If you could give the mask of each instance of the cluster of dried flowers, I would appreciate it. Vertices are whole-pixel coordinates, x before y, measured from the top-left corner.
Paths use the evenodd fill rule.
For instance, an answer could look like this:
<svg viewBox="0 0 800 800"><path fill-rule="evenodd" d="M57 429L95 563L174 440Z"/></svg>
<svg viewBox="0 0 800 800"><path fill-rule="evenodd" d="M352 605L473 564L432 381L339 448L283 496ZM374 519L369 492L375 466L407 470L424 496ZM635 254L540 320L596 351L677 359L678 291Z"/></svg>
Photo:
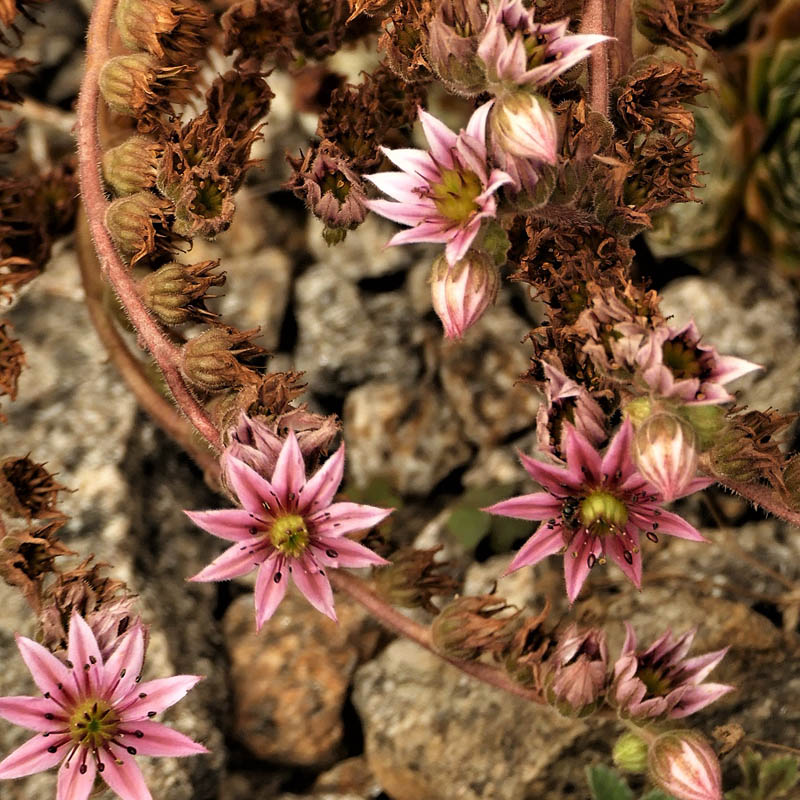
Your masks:
<svg viewBox="0 0 800 800"><path fill-rule="evenodd" d="M237 0L220 10L200 0L117 0L113 19L120 43L84 91L101 95L102 141L97 144L97 119L82 119L85 194L98 155L110 202L86 200L87 214L113 241L112 253L97 245L124 309L163 369L170 367L179 405L217 452L217 483L238 507L186 513L201 528L231 545L192 581L225 581L257 569L254 593L257 629L273 616L291 580L317 610L336 620L329 569L377 566L370 608L419 607L435 615L429 637L441 655L459 664L482 661L563 715L615 714L627 728L614 749L614 761L681 800L722 800L722 776L715 751L699 732L673 727L734 688L705 681L726 650L687 658L695 631L675 637L669 631L642 650L631 627L616 661L611 662L603 629L548 622L548 610L529 618L497 596L457 597L458 584L433 550L372 550L361 535L383 522L393 510L335 499L344 475L344 444L330 454L340 424L296 403L303 389L298 372L270 373L255 332L232 329L206 305L225 278L217 262L183 263L193 237L211 238L228 228L273 96L266 79L274 68L292 71L305 82L304 102L319 115L315 142L291 161L287 185L323 223L325 241L335 246L372 212L406 226L388 244L434 243L445 246L430 268L433 306L449 339L459 340L494 303L505 266L547 307L544 323L529 333L532 355L527 380L541 391L536 454L519 456L541 491L494 503L486 512L541 523L510 563L510 572L562 554L567 598L574 603L596 567L611 558L637 588L642 586L642 547L665 534L704 543L699 530L663 505L720 481L780 513L800 510L800 455L786 461L777 436L792 420L781 413L735 410L727 384L759 367L706 345L694 323L673 327L659 309L659 296L632 279L632 239L692 200L699 185L694 102L709 88L696 63L720 0L642 0L630 4L641 34L663 49L633 61L630 29L612 23L603 2L494 0ZM0 462L0 575L24 594L39 621L42 645L21 637L18 647L44 697L0 698L0 716L37 734L0 763L0 779L23 776L59 764L58 800L86 800L99 777L124 800L151 797L132 755L193 755L206 749L151 718L180 699L200 678L184 675L138 684L148 636L129 590L89 559L64 572L56 559L72 555L56 535L67 519L57 508L61 486L43 466L24 456ZM68 164L43 177L0 173L0 294L11 295L44 268L54 236L71 227L74 187ZM785 119L793 105L772 86L763 45L754 68L765 74L753 100L779 135L765 134L756 167L746 203L758 219L797 132ZM325 66L326 57L353 43L377 45L383 61L357 84L346 84ZM0 323L0 392L13 398L25 355ZM10 78L33 65L0 55L0 110L21 99ZM442 89L462 103L464 127L454 131L431 111ZM791 202L766 232L777 247L788 248ZM0 22L9 27L29 8L0 0ZM231 69L209 79L211 48L230 56ZM795 64L787 37L771 28L783 63ZM14 129L2 127L0 155L14 150ZM419 121L427 147L414 148L414 121ZM190 322L193 336L187 339L176 329Z"/></svg>

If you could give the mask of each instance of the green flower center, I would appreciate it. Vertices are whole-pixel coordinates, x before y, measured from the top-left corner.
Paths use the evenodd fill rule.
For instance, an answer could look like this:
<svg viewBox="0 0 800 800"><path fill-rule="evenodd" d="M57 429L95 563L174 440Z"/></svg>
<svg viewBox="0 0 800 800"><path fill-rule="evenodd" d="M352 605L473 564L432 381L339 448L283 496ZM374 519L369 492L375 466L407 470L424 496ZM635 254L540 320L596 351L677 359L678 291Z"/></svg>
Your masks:
<svg viewBox="0 0 800 800"><path fill-rule="evenodd" d="M616 534L624 527L628 520L628 512L625 504L610 493L597 489L581 501L578 514L582 525L597 535Z"/></svg>
<svg viewBox="0 0 800 800"><path fill-rule="evenodd" d="M309 542L309 533L304 519L298 514L289 514L278 518L273 524L269 532L270 541L279 552L291 558L297 558L303 554Z"/></svg>
<svg viewBox="0 0 800 800"><path fill-rule="evenodd" d="M77 744L90 749L98 749L114 738L118 729L120 718L110 704L104 700L88 699L76 707L69 720L69 731L73 741Z"/></svg>
<svg viewBox="0 0 800 800"><path fill-rule="evenodd" d="M647 688L648 694L654 696L662 696L668 693L672 687L671 684L660 671L651 667L645 667L636 672L636 676L644 683Z"/></svg>
<svg viewBox="0 0 800 800"><path fill-rule="evenodd" d="M432 198L437 209L444 217L457 223L465 223L478 208L476 198L481 194L482 188L479 176L471 171L463 171L451 169L442 169L441 174L441 182L432 184L430 190Z"/></svg>
<svg viewBox="0 0 800 800"><path fill-rule="evenodd" d="M667 341L662 345L663 363L670 368L676 378L683 379L697 378L702 374L703 368L700 360L701 352L694 347L688 346L685 342L676 339Z"/></svg>
<svg viewBox="0 0 800 800"><path fill-rule="evenodd" d="M548 59L547 49L548 41L544 35L540 34L524 35L524 48L527 56L526 65L529 70L541 65Z"/></svg>
<svg viewBox="0 0 800 800"><path fill-rule="evenodd" d="M350 183L342 172L336 171L326 175L321 183L321 190L323 194L331 193L340 204L346 200L350 192Z"/></svg>

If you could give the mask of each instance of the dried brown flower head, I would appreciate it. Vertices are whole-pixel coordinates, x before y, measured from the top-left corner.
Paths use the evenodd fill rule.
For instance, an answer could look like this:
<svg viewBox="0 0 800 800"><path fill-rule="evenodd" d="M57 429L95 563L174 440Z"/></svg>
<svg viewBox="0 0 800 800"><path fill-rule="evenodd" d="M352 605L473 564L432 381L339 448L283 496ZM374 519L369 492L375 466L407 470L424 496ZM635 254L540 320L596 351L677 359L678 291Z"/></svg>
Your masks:
<svg viewBox="0 0 800 800"><path fill-rule="evenodd" d="M226 55L236 53L236 66L247 63L258 69L264 64L284 66L293 58L296 37L302 34L297 3L284 0L240 0L230 6L220 20L223 33L223 48Z"/></svg>
<svg viewBox="0 0 800 800"><path fill-rule="evenodd" d="M690 56L694 56L692 47L708 48L707 38L714 28L706 23L709 16L723 5L724 0L635 0L634 5L637 29L653 43L668 45Z"/></svg>
<svg viewBox="0 0 800 800"><path fill-rule="evenodd" d="M119 197L151 188L155 185L159 162L164 150L163 144L152 136L132 136L121 144L105 152L102 161L103 178Z"/></svg>
<svg viewBox="0 0 800 800"><path fill-rule="evenodd" d="M18 340L11 337L9 331L11 327L8 322L0 322L0 395L7 395L12 401L16 399L18 378L25 363L25 354Z"/></svg>
<svg viewBox="0 0 800 800"><path fill-rule="evenodd" d="M386 51L386 61L391 70L399 77L409 83L430 81L433 76L425 55L427 45L425 31L433 13L430 0L398 0L382 23L383 33L379 42L379 49Z"/></svg>
<svg viewBox="0 0 800 800"><path fill-rule="evenodd" d="M181 361L182 370L187 379L200 388L213 392L235 387L258 384L259 376L254 370L244 365L241 361L263 356L266 351L248 340L258 333L258 329L242 332L225 327L211 329L188 341L183 347Z"/></svg>
<svg viewBox="0 0 800 800"><path fill-rule="evenodd" d="M406 608L422 608L433 614L438 614L439 610L432 601L433 596L451 596L458 591L459 584L447 571L449 563L434 560L442 545L428 549L403 548L392 554L390 565L376 572L373 578L377 591L390 603Z"/></svg>
<svg viewBox="0 0 800 800"><path fill-rule="evenodd" d="M6 458L0 465L0 508L13 516L29 519L59 519L64 516L56 507L59 492L65 490L65 486L57 481L44 467L44 463L36 464L28 456Z"/></svg>
<svg viewBox="0 0 800 800"><path fill-rule="evenodd" d="M149 256L155 261L170 256L175 252L174 237L169 229L174 211L173 205L167 200L149 191L143 191L112 201L106 212L105 224L120 251L134 264Z"/></svg>
<svg viewBox="0 0 800 800"><path fill-rule="evenodd" d="M144 302L156 317L165 325L179 325L191 321L210 322L216 319L217 315L207 310L203 301L209 298L207 292L213 286L222 286L225 281L225 274L216 272L220 261L207 261L192 265L186 265L175 263L168 264L142 278L137 285L137 289Z"/></svg>

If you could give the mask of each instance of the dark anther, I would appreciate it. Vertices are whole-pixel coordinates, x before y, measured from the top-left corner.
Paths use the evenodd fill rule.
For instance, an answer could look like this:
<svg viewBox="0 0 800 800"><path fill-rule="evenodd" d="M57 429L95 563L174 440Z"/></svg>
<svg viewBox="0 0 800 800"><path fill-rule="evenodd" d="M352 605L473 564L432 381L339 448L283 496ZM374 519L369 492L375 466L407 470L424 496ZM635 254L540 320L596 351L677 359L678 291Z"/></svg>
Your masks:
<svg viewBox="0 0 800 800"><path fill-rule="evenodd" d="M633 557L631 552L627 550L625 550L623 554L624 557L627 563L631 565L633 564Z"/></svg>
<svg viewBox="0 0 800 800"><path fill-rule="evenodd" d="M50 753L56 753L58 748L56 746L52 745L48 747L47 750Z"/></svg>
<svg viewBox="0 0 800 800"><path fill-rule="evenodd" d="M144 733L140 730L136 730L134 733L135 736L140 739L144 737Z"/></svg>
<svg viewBox="0 0 800 800"><path fill-rule="evenodd" d="M48 712L44 714L45 719L50 720L54 719L54 715L53 714Z"/></svg>
<svg viewBox="0 0 800 800"><path fill-rule="evenodd" d="M126 749L128 753L132 755L136 755L137 751L135 747L129 745Z"/></svg>
<svg viewBox="0 0 800 800"><path fill-rule="evenodd" d="M105 765L101 762L99 762L97 766L98 770L98 772L103 772L105 768Z"/></svg>
<svg viewBox="0 0 800 800"><path fill-rule="evenodd" d="M147 712L148 719L149 718L155 717L157 712L153 711L149 711L151 712Z"/></svg>
<svg viewBox="0 0 800 800"><path fill-rule="evenodd" d="M79 771L82 775L86 774L87 770L88 769L86 764L85 763L80 765Z"/></svg>
<svg viewBox="0 0 800 800"><path fill-rule="evenodd" d="M329 548L325 551L327 556L330 558L336 558L339 556L338 555L337 551Z"/></svg>
<svg viewBox="0 0 800 800"><path fill-rule="evenodd" d="M273 580L276 584L280 582L282 578L282 574L280 571L276 572L273 578Z"/></svg>
<svg viewBox="0 0 800 800"><path fill-rule="evenodd" d="M142 692L138 695L140 699L144 699L147 695L147 693Z"/></svg>
<svg viewBox="0 0 800 800"><path fill-rule="evenodd" d="M73 664L70 660L66 660L65 663L67 667L71 669L75 666Z"/></svg>
<svg viewBox="0 0 800 800"><path fill-rule="evenodd" d="M659 542L658 537L655 533L648 531L646 535L649 540L655 543Z"/></svg>
<svg viewBox="0 0 800 800"><path fill-rule="evenodd" d="M597 560L596 556L592 553L587 558L587 565L589 569L592 569L595 565L597 561Z"/></svg>
<svg viewBox="0 0 800 800"><path fill-rule="evenodd" d="M92 655L90 655L89 658L90 663L93 665L97 663L97 659Z"/></svg>

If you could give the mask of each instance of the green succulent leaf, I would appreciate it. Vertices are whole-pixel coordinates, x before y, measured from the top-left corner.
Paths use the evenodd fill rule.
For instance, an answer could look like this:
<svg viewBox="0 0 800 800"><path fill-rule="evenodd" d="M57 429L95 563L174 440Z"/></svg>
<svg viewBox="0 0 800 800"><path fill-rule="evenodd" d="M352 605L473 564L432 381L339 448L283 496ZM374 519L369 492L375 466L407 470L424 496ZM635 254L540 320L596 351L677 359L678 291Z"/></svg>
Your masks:
<svg viewBox="0 0 800 800"><path fill-rule="evenodd" d="M593 800L633 800L633 793L623 778L613 770L603 765L595 765L586 769L589 786Z"/></svg>

